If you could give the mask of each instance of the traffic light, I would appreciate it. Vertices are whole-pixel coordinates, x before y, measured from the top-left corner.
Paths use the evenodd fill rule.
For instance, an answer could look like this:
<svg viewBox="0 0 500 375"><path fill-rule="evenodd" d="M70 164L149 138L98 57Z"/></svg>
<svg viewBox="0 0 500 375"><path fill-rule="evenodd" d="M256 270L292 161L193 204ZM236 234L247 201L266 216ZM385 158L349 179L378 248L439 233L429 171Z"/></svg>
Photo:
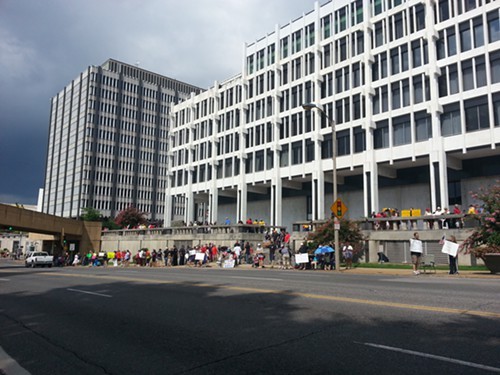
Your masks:
<svg viewBox="0 0 500 375"><path fill-rule="evenodd" d="M341 217L343 216L342 209L342 202L339 200L337 200L336 203L337 217Z"/></svg>
<svg viewBox="0 0 500 375"><path fill-rule="evenodd" d="M13 229L12 225L11 227L10 225L8 228L9 231L12 231Z"/></svg>

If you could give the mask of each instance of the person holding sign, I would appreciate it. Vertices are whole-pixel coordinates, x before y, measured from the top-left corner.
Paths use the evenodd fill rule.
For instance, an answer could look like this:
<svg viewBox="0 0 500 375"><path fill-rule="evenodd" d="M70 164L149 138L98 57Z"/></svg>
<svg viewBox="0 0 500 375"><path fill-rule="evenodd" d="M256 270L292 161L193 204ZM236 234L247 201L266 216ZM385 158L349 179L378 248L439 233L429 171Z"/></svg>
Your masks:
<svg viewBox="0 0 500 375"><path fill-rule="evenodd" d="M453 236L450 236L450 240L448 241L443 238L443 240L439 242L443 244L442 253L448 254L449 258L449 275L458 274L458 269L457 258L459 245L457 244L455 236L451 235Z"/></svg>
<svg viewBox="0 0 500 375"><path fill-rule="evenodd" d="M418 269L419 267L420 259L422 255L423 248L422 245L422 241L419 240L419 233L415 232L413 237L410 241L410 249L413 266L413 272L415 275L419 275L420 273Z"/></svg>

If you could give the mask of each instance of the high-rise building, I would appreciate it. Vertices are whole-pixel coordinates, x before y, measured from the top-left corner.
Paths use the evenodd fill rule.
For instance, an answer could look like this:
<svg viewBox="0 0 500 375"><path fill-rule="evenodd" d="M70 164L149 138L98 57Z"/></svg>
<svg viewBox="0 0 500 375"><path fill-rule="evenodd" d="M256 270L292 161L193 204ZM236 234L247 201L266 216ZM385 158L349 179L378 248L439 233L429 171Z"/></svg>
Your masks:
<svg viewBox="0 0 500 375"><path fill-rule="evenodd" d="M233 222L251 217L291 228L292 222L330 218L333 182L337 181L339 196L347 208L347 217L358 218L386 208L433 210L455 204L465 207L473 202L469 192L500 177L500 2L488 0L349 0L334 0L321 5L317 2L313 10L247 45L242 73L176 105L172 110L173 119L169 139L172 177L168 182L165 221L167 225L173 220L221 222L227 217ZM318 107L306 111L301 105L312 102Z"/></svg>
<svg viewBox="0 0 500 375"><path fill-rule="evenodd" d="M167 140L169 129L169 113L171 105L179 102L193 92L200 93L200 88L114 60L110 59L100 66L90 66L51 100L51 107L46 172L42 208L42 212L67 217L78 217L84 208L95 208L105 216L114 217L120 211L132 205L154 220L163 220L167 171Z"/></svg>

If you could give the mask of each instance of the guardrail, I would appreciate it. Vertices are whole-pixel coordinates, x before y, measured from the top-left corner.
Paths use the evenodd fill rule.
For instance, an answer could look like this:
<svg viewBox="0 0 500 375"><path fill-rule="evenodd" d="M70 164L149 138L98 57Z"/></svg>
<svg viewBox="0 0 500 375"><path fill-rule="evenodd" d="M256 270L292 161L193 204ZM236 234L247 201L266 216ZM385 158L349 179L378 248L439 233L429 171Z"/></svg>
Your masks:
<svg viewBox="0 0 500 375"><path fill-rule="evenodd" d="M411 230L425 230L452 229L468 229L480 226L481 220L481 215L455 214L449 214L447 215L433 215L401 217L368 218L353 220L359 223L362 230L394 230L398 231ZM305 222L298 222L293 224L293 232L309 232L314 231L319 227L328 221Z"/></svg>
<svg viewBox="0 0 500 375"><path fill-rule="evenodd" d="M159 228L125 229L117 230L103 230L102 237L113 236L120 236L129 237L143 235L190 235L194 236L204 234L221 234L254 233L268 233L266 232L277 230L278 232L287 228L283 226L256 225L244 224L237 224L235 225L210 225L190 226Z"/></svg>

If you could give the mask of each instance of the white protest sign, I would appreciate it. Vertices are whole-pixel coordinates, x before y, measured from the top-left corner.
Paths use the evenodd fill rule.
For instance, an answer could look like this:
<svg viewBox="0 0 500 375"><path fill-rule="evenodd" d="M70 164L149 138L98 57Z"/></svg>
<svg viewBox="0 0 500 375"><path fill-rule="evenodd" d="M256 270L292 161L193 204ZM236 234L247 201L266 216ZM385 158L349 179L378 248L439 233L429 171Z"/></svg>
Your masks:
<svg viewBox="0 0 500 375"><path fill-rule="evenodd" d="M196 250L190 250L189 253L189 255L195 255L196 254Z"/></svg>
<svg viewBox="0 0 500 375"><path fill-rule="evenodd" d="M299 263L297 264L304 263L309 263L309 257L307 253L303 254L296 254L295 257L295 263Z"/></svg>
<svg viewBox="0 0 500 375"><path fill-rule="evenodd" d="M224 263L223 268L234 268L235 263L234 259L227 259L229 260L225 260Z"/></svg>
<svg viewBox="0 0 500 375"><path fill-rule="evenodd" d="M458 244L450 241L445 240L443 245L442 252L443 253L448 254L456 258L458 250L459 246Z"/></svg>
<svg viewBox="0 0 500 375"><path fill-rule="evenodd" d="M422 249L423 249L422 245L422 241L414 239L410 239L410 250L411 252L415 252L422 253Z"/></svg>
<svg viewBox="0 0 500 375"><path fill-rule="evenodd" d="M203 253L196 253L195 258L195 260L203 261L205 257L205 254Z"/></svg>

